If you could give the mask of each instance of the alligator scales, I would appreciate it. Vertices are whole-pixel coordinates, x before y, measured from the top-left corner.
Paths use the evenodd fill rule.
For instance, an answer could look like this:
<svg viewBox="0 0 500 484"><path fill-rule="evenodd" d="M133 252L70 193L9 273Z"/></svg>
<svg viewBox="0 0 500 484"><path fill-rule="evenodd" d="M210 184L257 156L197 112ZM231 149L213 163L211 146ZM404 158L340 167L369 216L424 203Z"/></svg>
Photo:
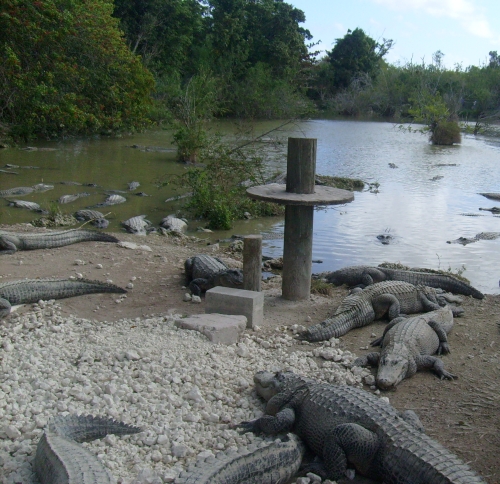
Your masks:
<svg viewBox="0 0 500 484"><path fill-rule="evenodd" d="M437 289L424 286L416 286L402 281L386 281L371 285L365 289L345 298L333 316L316 325L311 326L300 335L302 339L310 341L319 341L341 336L354 328L365 326L387 314L391 320L403 314L412 314L439 309L441 303L445 305L445 300L453 301L453 296L439 294Z"/></svg>
<svg viewBox="0 0 500 484"><path fill-rule="evenodd" d="M240 424L243 429L271 434L282 432L293 432L301 438L309 449L321 458L321 463L312 463L309 468L324 478L338 480L345 476L348 465L354 466L358 473L386 484L487 484L471 468L439 443L433 440L393 407L369 392L353 387L322 384L310 379L303 378L291 372L259 372L254 377L257 393L267 401L265 416L253 421Z"/></svg>

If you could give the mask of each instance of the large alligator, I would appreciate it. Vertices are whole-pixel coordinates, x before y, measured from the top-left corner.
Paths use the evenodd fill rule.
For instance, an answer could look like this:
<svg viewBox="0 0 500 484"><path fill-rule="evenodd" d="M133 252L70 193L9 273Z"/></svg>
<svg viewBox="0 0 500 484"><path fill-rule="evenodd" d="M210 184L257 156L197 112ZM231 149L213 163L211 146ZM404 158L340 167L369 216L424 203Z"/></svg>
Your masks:
<svg viewBox="0 0 500 484"><path fill-rule="evenodd" d="M295 475L301 463L305 451L305 447L301 440L293 434L289 434L272 442L264 442L261 447L240 448L237 452L225 454L219 454L215 457L210 457L197 463L184 472L175 480L175 484L285 484Z"/></svg>
<svg viewBox="0 0 500 484"><path fill-rule="evenodd" d="M456 298L451 295L441 293L436 289L425 286L417 286L401 281L386 281L376 283L357 293L346 297L336 311L333 316L316 325L309 327L299 335L300 339L314 342L342 336L354 328L365 326L387 314L390 320L398 317L402 314L412 314L436 310L448 302L457 302ZM457 315L464 311L460 308L453 308Z"/></svg>
<svg viewBox="0 0 500 484"><path fill-rule="evenodd" d="M146 219L146 215L139 215L130 218L122 222L122 224L128 232L133 234L142 236L146 236L149 231L154 228L149 220Z"/></svg>
<svg viewBox="0 0 500 484"><path fill-rule="evenodd" d="M192 293L198 296L202 293L214 287L218 286L238 288L243 286L243 272L239 269L229 269L224 262L218 258L202 254L187 259L184 265L188 286Z"/></svg>
<svg viewBox="0 0 500 484"><path fill-rule="evenodd" d="M96 231L79 229L74 229L63 231L49 231L41 233L18 233L2 230L0 230L0 254L12 254L19 250L30 250L54 248L70 245L76 243L88 241L114 242L118 242L117 238L111 235Z"/></svg>
<svg viewBox="0 0 500 484"><path fill-rule="evenodd" d="M126 435L141 432L140 428L110 419L101 417L68 415L52 418L49 422L38 444L34 464L34 470L41 484L109 484L117 482L99 460L79 443L86 442L105 437L108 434Z"/></svg>
<svg viewBox="0 0 500 484"><path fill-rule="evenodd" d="M471 468L439 443L432 439L408 421L392 406L370 393L358 388L325 384L288 372L259 372L254 377L257 393L267 401L265 415L253 421L240 423L243 430L271 434L294 431L323 462L311 464L310 469L324 478L335 480L343 478L349 465L362 475L389 484L487 484Z"/></svg>
<svg viewBox="0 0 500 484"><path fill-rule="evenodd" d="M388 280L394 280L407 282L416 285L423 285L436 288L440 288L446 291L474 297L480 299L484 298L483 294L468 284L450 275L441 274L429 272L423 272L415 270L408 270L392 269L383 267L359 266L351 266L329 273L326 277L327 282L337 285L347 284L348 286L367 285Z"/></svg>
<svg viewBox="0 0 500 484"><path fill-rule="evenodd" d="M0 198L5 197L16 195L23 195L35 192L43 192L54 188L54 186L41 183L35 185L31 187L16 187L4 190L0 190Z"/></svg>
<svg viewBox="0 0 500 484"><path fill-rule="evenodd" d="M108 283L83 279L70 280L66 279L29 279L25 280L6 282L0 283L0 318L7 316L10 312L11 306L16 305L33 303L42 300L59 299L88 294L103 293L126 293L127 291L115 285Z"/></svg>
<svg viewBox="0 0 500 484"><path fill-rule="evenodd" d="M396 318L386 326L383 336L372 342L372 346L381 345L381 352L374 352L358 358L354 362L354 366L363 366L370 365L378 367L376 381L378 387L385 390L394 388L404 379L412 376L419 370L429 368L433 369L440 378L454 379L454 375L445 370L442 360L431 355L449 353L449 348L447 340L447 336L453 325L453 314L449 306L425 314L409 318Z"/></svg>

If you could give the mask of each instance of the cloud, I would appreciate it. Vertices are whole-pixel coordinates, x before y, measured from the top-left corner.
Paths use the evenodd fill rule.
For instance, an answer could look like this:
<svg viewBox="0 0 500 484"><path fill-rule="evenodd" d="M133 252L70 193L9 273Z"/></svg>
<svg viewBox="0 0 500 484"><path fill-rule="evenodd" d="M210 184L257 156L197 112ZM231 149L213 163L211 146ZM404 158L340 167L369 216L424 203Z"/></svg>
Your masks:
<svg viewBox="0 0 500 484"><path fill-rule="evenodd" d="M495 36L485 15L477 9L473 2L469 0L442 0L438 2L434 0L374 0L375 3L397 11L416 10L435 17L446 17L458 21L465 30L471 34L479 37L493 39Z"/></svg>

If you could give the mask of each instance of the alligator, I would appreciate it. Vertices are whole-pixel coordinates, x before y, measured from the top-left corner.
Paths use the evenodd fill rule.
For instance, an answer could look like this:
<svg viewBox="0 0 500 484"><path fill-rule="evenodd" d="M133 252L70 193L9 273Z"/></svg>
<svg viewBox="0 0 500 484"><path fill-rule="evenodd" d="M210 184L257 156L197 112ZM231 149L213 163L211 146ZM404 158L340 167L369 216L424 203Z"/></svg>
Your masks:
<svg viewBox="0 0 500 484"><path fill-rule="evenodd" d="M87 192L81 192L75 194L65 195L61 196L58 200L59 203L62 204L70 203L77 200L82 197L86 197L91 195Z"/></svg>
<svg viewBox="0 0 500 484"><path fill-rule="evenodd" d="M46 214L49 212L47 211L42 209L40 205L34 202L32 202L21 200L8 200L8 205L11 206L18 208L22 208L37 212L38 212Z"/></svg>
<svg viewBox="0 0 500 484"><path fill-rule="evenodd" d="M389 245L394 238L392 235L388 234L381 234L376 237L383 245Z"/></svg>
<svg viewBox="0 0 500 484"><path fill-rule="evenodd" d="M500 200L500 193L478 193L481 195L489 199L498 200Z"/></svg>
<svg viewBox="0 0 500 484"><path fill-rule="evenodd" d="M35 192L43 192L54 188L54 186L41 183L30 187L17 187L4 190L0 190L0 198L15 195L23 195Z"/></svg>
<svg viewBox="0 0 500 484"><path fill-rule="evenodd" d="M464 245L468 245L468 244L476 242L480 240L494 240L500 237L500 232L482 232L477 234L472 238L463 237L459 237L458 239L447 241L448 244L457 243Z"/></svg>
<svg viewBox="0 0 500 484"><path fill-rule="evenodd" d="M350 286L364 285L367 286L377 282L381 282L387 280L395 280L407 282L416 285L423 285L436 288L440 288L446 291L473 297L480 299L484 298L483 294L468 284L450 275L427 272L423 272L419 270L404 270L381 267L361 266L351 266L329 273L326 277L327 282L337 285L346 284Z"/></svg>
<svg viewBox="0 0 500 484"><path fill-rule="evenodd" d="M0 230L0 254L12 254L19 250L24 250L47 249L65 246L80 242L90 241L113 242L118 242L117 237L100 232L89 230L77 229L62 231L48 231L41 233L17 233Z"/></svg>
<svg viewBox="0 0 500 484"><path fill-rule="evenodd" d="M188 287L194 295L199 296L204 292L216 286L231 287L242 287L243 283L243 272L239 269L229 269L226 264L216 257L201 254L187 259L184 264Z"/></svg>
<svg viewBox="0 0 500 484"><path fill-rule="evenodd" d="M327 340L333 337L338 338L354 328L365 326L387 314L390 320L398 317L402 314L411 314L439 309L440 305L444 305L448 302L456 302L456 298L446 293L442 294L436 289L425 286L417 286L401 281L384 281L370 286L365 289L346 297L333 315L319 324L313 325L298 335L300 339L313 342ZM464 311L460 308L454 308L457 315Z"/></svg>
<svg viewBox="0 0 500 484"><path fill-rule="evenodd" d="M395 318L386 326L383 336L373 341L372 346L381 346L381 353L376 352L357 358L354 362L353 366L364 366L369 365L378 367L376 381L378 387L385 390L395 388L403 379L411 377L419 370L431 367L441 379L452 379L457 377L445 370L442 360L431 355L449 354L449 347L447 341L447 336L453 325L453 312L448 306L425 314L408 318Z"/></svg>
<svg viewBox="0 0 500 484"><path fill-rule="evenodd" d="M37 302L41 300L59 299L88 294L103 293L126 293L126 290L112 284L98 281L83 279L69 280L71 279L28 279L18 281L4 282L0 283L0 318L7 316L10 312L12 305L27 304Z"/></svg>
<svg viewBox="0 0 500 484"><path fill-rule="evenodd" d="M120 195L114 194L112 194L108 196L104 202L96 204L95 207L108 206L124 203L126 200L126 198Z"/></svg>
<svg viewBox="0 0 500 484"><path fill-rule="evenodd" d="M186 221L172 215L168 215L167 217L164 217L160 223L160 226L164 228L170 232L183 233L187 229L187 225Z"/></svg>
<svg viewBox="0 0 500 484"><path fill-rule="evenodd" d="M109 484L117 482L109 472L95 456L79 443L86 442L105 437L108 434L124 435L139 433L142 429L112 419L87 415L68 415L55 417L50 420L38 444L34 461L34 470L41 484Z"/></svg>
<svg viewBox="0 0 500 484"><path fill-rule="evenodd" d="M94 210L87 209L83 209L75 212L75 219L82 221L88 220L95 227L104 229L108 227L109 222L101 212Z"/></svg>
<svg viewBox="0 0 500 484"><path fill-rule="evenodd" d="M362 475L389 484L487 484L484 480L467 465L443 446L428 436L412 422L390 405L374 395L361 389L345 385L323 384L311 379L307 379L291 372L280 372L274 373L263 371L256 374L254 378L257 394L267 401L265 415L255 420L238 424L242 431L262 432L266 434L274 434L282 432L292 432L299 436L313 453L320 458L321 462L311 463L309 469L324 478L339 480L346 474L349 465Z"/></svg>
<svg viewBox="0 0 500 484"><path fill-rule="evenodd" d="M122 224L128 232L136 235L147 236L148 228L153 226L150 221L146 220L146 215L140 215L138 216L132 217L122 222Z"/></svg>
<svg viewBox="0 0 500 484"><path fill-rule="evenodd" d="M187 471L181 473L174 484L250 484L254 483L269 484L285 484L295 475L302 461L305 451L305 447L301 440L293 434L289 434L272 442L263 442L261 447L243 447L232 453L222 454L199 461Z"/></svg>
<svg viewBox="0 0 500 484"><path fill-rule="evenodd" d="M493 213L499 214L500 212L500 207L494 207L490 208L479 208L480 211L489 211Z"/></svg>
<svg viewBox="0 0 500 484"><path fill-rule="evenodd" d="M136 181L131 181L133 182L128 183L128 187L129 191L132 191L136 189L140 186L140 183Z"/></svg>

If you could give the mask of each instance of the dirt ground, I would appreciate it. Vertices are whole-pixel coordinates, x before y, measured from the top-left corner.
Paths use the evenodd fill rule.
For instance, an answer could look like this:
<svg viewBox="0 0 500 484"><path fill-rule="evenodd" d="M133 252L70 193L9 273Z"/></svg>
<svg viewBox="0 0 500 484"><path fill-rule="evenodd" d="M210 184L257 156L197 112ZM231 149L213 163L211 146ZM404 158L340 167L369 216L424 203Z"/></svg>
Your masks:
<svg viewBox="0 0 500 484"><path fill-rule="evenodd" d="M397 391L387 393L391 403L400 410L413 409L420 417L428 434L453 451L483 476L489 484L500 484L500 388L498 379L500 365L500 296L487 296L482 301L464 297L465 316L455 319L455 325L449 337L451 354L443 357L447 370L460 377L453 381L442 381L429 372L421 372L400 384ZM203 313L203 303L182 302L185 293L183 267L185 258L200 253L217 255L233 266L238 266L240 257L216 246L153 235L142 237L125 234L117 234L120 240L147 245L151 250L129 249L110 243L88 242L51 250L30 251L0 256L0 282L29 278L82 276L89 279L108 280L122 287L133 284L125 298L110 294L89 295L59 301L63 311L85 318L111 322L120 319L172 312L187 314ZM347 292L346 288L336 288L332 297L313 296L308 301L292 302L282 299L279 282L263 283L265 298L263 332L272 331L277 325L313 324L321 321L338 306ZM351 332L341 338L343 346L359 356L369 352L368 345L375 335L381 335L385 323L377 322L372 325Z"/></svg>

